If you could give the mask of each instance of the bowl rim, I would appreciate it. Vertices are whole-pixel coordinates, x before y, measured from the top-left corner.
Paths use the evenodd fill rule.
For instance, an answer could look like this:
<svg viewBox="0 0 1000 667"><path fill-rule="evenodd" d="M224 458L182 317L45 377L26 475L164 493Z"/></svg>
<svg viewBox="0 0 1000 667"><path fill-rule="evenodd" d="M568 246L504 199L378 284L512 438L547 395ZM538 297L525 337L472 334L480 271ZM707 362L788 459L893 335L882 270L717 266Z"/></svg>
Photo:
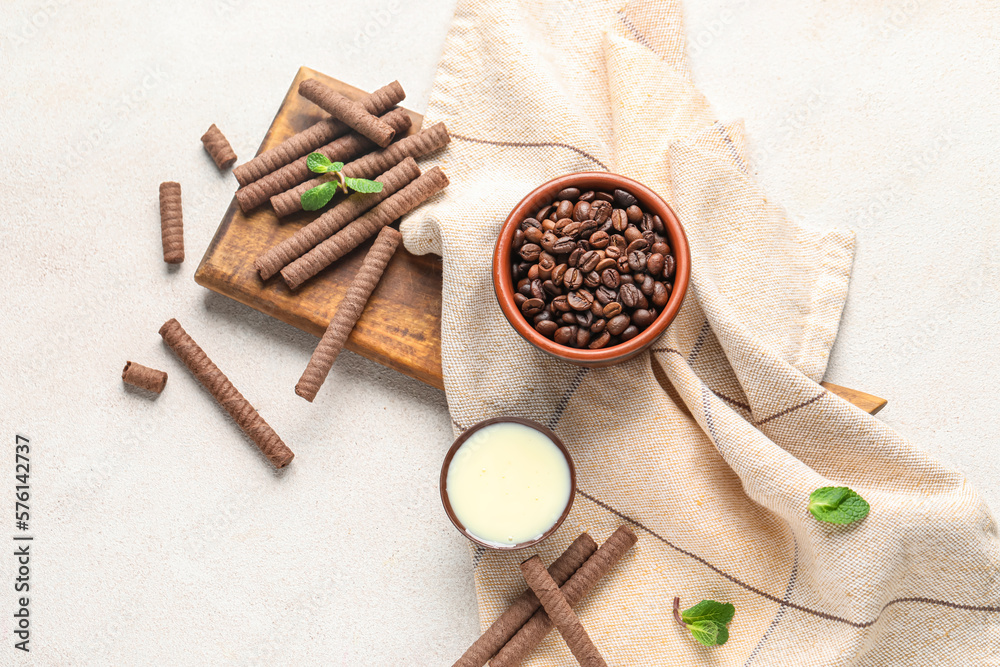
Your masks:
<svg viewBox="0 0 1000 667"><path fill-rule="evenodd" d="M446 454L442 464L439 483L440 496L446 513L450 521L467 539L480 546L497 551L515 551L525 549L537 544L549 537L558 529L568 516L573 506L576 490L576 474L573 459L562 440L550 429L535 421L519 417L500 416L487 419L474 424L460 434L453 443ZM508 546L489 542L478 537L466 528L458 518L451 505L447 491L447 475L452 461L459 448L476 432L483 428L498 423L516 423L532 428L546 436L559 448L567 462L570 473L570 494L566 506L554 524L538 537L527 541Z"/></svg>
<svg viewBox="0 0 1000 667"><path fill-rule="evenodd" d="M567 361L586 365L623 361L637 354L654 342L674 319L681 308L689 283L691 267L690 249L685 232L675 212L656 192L635 180L613 172L587 171L562 175L545 182L526 195L512 210L502 225L495 245L492 270L495 296L506 319L521 337L548 354ZM675 270L674 285L667 303L652 324L631 340L597 350L573 348L561 345L537 332L522 314L514 301L514 287L510 269L512 252L510 246L514 233L522 221L540 209L542 200L551 200L561 189L572 187L606 190L625 189L634 195L647 210L659 216L664 223L677 265Z"/></svg>

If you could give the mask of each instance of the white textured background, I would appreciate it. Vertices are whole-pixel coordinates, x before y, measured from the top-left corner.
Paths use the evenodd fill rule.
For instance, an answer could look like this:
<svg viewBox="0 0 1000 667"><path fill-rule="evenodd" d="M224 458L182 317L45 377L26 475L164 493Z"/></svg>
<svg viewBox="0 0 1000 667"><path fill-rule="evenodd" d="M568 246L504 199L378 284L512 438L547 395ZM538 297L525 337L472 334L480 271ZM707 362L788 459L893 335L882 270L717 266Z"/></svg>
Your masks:
<svg viewBox="0 0 1000 667"><path fill-rule="evenodd" d="M477 623L468 551L440 510L435 481L451 432L443 393L345 352L314 405L292 392L315 339L195 285L192 275L236 184L216 171L197 139L212 122L219 124L243 162L254 152L298 66L307 65L369 90L397 77L409 93L407 107L424 110L454 0L284 3L226 0L197 3L6 1L0 11L0 239L5 284L0 332L0 435L7 463L0 470L0 540L11 545L14 434L32 438L32 653L25 657L11 648L13 557L0 556L0 664L448 664L475 638ZM1000 18L988 2L819 0L777 5L759 0L714 0L685 4L696 79L723 119L746 118L763 187L798 219L823 227L847 225L860 233L852 288L827 380L887 397L883 419L968 476L996 511L1000 506L992 381L999 368L1000 229L996 156L1000 143ZM159 340L156 329L171 316L178 318L297 453L291 468L277 475ZM187 260L176 272L163 265L158 234L157 183L177 179L183 187ZM156 401L123 388L119 375L126 358L169 371L171 381Z"/></svg>

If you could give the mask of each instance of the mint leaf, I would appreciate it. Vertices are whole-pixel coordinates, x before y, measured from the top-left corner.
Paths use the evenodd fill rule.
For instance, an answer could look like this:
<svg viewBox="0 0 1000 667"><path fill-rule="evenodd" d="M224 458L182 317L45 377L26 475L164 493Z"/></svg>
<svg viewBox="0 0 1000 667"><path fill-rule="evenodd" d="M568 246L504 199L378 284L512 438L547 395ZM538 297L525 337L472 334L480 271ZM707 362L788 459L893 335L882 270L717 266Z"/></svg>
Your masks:
<svg viewBox="0 0 1000 667"><path fill-rule="evenodd" d="M344 178L346 185L353 190L363 193L377 193L382 191L383 183L366 179L352 178Z"/></svg>
<svg viewBox="0 0 1000 667"><path fill-rule="evenodd" d="M307 160L307 165L310 171L317 173L326 173L328 169L333 163L323 154L318 152L309 153Z"/></svg>
<svg viewBox="0 0 1000 667"><path fill-rule="evenodd" d="M721 625L717 624L718 632L716 639L716 645L722 645L727 642L729 637L729 633L728 629L725 625Z"/></svg>
<svg viewBox="0 0 1000 667"><path fill-rule="evenodd" d="M690 608L680 613L684 623L689 625L696 622L704 620L709 620L724 625L731 621L735 612L735 606L729 603L722 603L712 600L703 600Z"/></svg>
<svg viewBox="0 0 1000 667"><path fill-rule="evenodd" d="M301 195L300 199L303 209L309 211L314 211L323 208L335 195L338 191L339 185L337 181L328 181L308 190Z"/></svg>
<svg viewBox="0 0 1000 667"><path fill-rule="evenodd" d="M714 646L717 642L719 631L719 626L714 621L708 620L702 620L687 625L687 626L694 638L702 644L708 646Z"/></svg>
<svg viewBox="0 0 1000 667"><path fill-rule="evenodd" d="M811 493L808 508L809 512L818 520L825 522L837 524L849 524L864 519L870 511L870 505L859 495L848 487L822 487Z"/></svg>

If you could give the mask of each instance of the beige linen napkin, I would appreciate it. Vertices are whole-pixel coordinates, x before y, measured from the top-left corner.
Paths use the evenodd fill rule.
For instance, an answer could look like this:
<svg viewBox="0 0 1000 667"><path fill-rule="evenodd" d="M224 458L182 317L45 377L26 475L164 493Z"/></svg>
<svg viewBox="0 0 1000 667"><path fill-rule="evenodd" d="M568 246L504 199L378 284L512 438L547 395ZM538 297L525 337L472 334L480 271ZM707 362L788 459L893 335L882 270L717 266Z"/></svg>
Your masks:
<svg viewBox="0 0 1000 667"><path fill-rule="evenodd" d="M680 8L675 2L459 1L427 113L427 122L446 121L454 139L441 161L452 182L447 192L403 223L404 242L412 252L444 255L443 364L448 401L457 430L496 415L520 415L548 424L565 440L577 464L578 488L572 516L538 551L549 562L582 530L603 541L619 523L634 526L639 544L576 610L610 665L853 665L1000 664L1000 546L993 517L962 476L938 464L885 425L820 387L848 288L854 236L846 231L820 232L797 225L758 189L749 173L743 126L719 123L692 82L686 62ZM490 282L491 249L504 216L521 197L545 180L569 171L608 169L643 181L670 201L688 232L694 260L690 288L680 315L650 352L617 367L588 371L551 359L524 342L502 318ZM507 555L475 551L475 575L482 625L488 625L525 587L517 564L530 553ZM671 601L678 594L685 608L704 598L734 603L736 610L727 645L704 648L671 619ZM805 509L814 488L848 484L872 504L868 519L848 527L817 522ZM527 665L572 665L575 661L555 631L528 660Z"/></svg>

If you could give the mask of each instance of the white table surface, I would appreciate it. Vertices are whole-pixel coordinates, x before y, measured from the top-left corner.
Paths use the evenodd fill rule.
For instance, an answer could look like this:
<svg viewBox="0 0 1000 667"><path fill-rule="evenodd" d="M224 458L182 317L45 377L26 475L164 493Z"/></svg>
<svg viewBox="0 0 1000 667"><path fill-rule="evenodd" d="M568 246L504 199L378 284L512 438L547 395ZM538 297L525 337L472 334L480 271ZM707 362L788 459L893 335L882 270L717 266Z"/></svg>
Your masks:
<svg viewBox="0 0 1000 667"><path fill-rule="evenodd" d="M452 434L443 393L348 353L341 355L315 404L308 404L291 391L316 339L196 285L192 275L233 193L232 175L217 173L198 140L213 121L229 138L242 161L253 154L298 66L307 65L369 90L398 77L415 110L424 110L454 1L405 3L395 0L283 3L225 0L196 3L8 1L0 15L0 240L6 276L0 332L0 432L11 462L15 432L31 437L32 651L27 657L11 649L9 613L1 623L0 664L449 664L479 630L467 545L441 511L435 479ZM879 7L853 0L780 4L743 0L685 3L696 79L724 120L745 117L762 185L799 220L822 227L848 226L860 233L852 287L827 379L890 399L880 417L967 476L995 510L1000 508L993 380L1000 366L997 342L1000 232L996 159L1000 141L1000 23L989 3L906 0ZM293 466L277 475L159 340L158 327L176 316L297 453ZM183 183L187 260L177 271L164 267L158 241L157 184L168 179ZM124 389L119 376L126 358L170 372L167 388L156 401ZM12 608L13 557L0 557L4 611ZM12 505L14 463L0 470L0 507Z"/></svg>

